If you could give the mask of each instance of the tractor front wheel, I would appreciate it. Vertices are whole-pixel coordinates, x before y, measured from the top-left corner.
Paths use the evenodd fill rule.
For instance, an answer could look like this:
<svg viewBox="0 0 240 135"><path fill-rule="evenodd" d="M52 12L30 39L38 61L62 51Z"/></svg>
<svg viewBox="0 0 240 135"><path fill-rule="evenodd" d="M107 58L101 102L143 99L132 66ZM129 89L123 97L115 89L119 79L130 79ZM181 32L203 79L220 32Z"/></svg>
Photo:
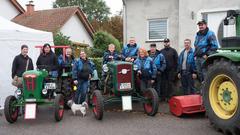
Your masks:
<svg viewBox="0 0 240 135"><path fill-rule="evenodd" d="M103 117L103 112L104 108L103 97L100 91L98 90L94 90L96 91L93 91L92 99L93 111L94 114L96 119L99 120L101 120Z"/></svg>
<svg viewBox="0 0 240 135"><path fill-rule="evenodd" d="M55 114L55 119L57 122L62 120L64 113L64 98L62 94L57 94L57 95L54 100Z"/></svg>
<svg viewBox="0 0 240 135"><path fill-rule="evenodd" d="M238 135L240 134L240 106L239 102L240 96L240 73L239 66L236 64L231 62L224 59L220 59L222 60L215 60L214 63L208 66L208 70L205 81L203 89L203 96L205 108L210 121L216 129L221 131L225 134Z"/></svg>
<svg viewBox="0 0 240 135"><path fill-rule="evenodd" d="M6 120L10 123L13 123L17 121L19 111L19 107L15 107L17 106L13 105L17 103L17 98L16 100L15 96L8 96L5 101L4 108L4 112Z"/></svg>
<svg viewBox="0 0 240 135"><path fill-rule="evenodd" d="M155 116L158 111L159 100L158 95L155 89L151 88L148 88L147 90L143 92L143 95L146 101L143 104L144 110L147 115L151 116Z"/></svg>

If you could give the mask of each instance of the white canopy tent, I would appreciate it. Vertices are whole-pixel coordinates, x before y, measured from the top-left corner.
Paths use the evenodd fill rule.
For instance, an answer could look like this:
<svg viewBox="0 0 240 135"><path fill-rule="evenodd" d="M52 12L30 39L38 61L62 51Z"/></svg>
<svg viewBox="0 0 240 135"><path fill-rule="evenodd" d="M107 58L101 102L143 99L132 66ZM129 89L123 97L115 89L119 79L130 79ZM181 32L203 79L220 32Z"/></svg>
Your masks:
<svg viewBox="0 0 240 135"><path fill-rule="evenodd" d="M39 49L34 48L37 45L43 45L44 43L48 43L53 46L53 37L52 33L48 32L45 32L25 27L17 24L5 19L2 17L0 17L0 109L4 108L4 104L5 98L9 95L13 95L15 91L16 88L11 85L11 79L12 81L11 74L12 64L13 60L16 55L20 54L21 46L21 45L25 44L28 45L29 49L29 55L32 59L34 64L36 63L37 58L39 55Z"/></svg>

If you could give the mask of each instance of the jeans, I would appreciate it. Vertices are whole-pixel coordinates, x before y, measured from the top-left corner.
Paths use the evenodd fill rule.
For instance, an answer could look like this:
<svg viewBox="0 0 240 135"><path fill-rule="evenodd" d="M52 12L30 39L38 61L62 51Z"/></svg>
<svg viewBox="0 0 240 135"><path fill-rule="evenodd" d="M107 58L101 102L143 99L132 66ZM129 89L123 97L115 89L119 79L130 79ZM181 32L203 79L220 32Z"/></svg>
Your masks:
<svg viewBox="0 0 240 135"><path fill-rule="evenodd" d="M181 75L181 82L183 90L183 93L184 95L195 94L194 81L192 77L192 73L184 70L182 70Z"/></svg>
<svg viewBox="0 0 240 135"><path fill-rule="evenodd" d="M207 70L203 68L203 64L205 60L203 57L197 57L196 60L196 65L198 78L200 82L203 82L205 77L206 71Z"/></svg>
<svg viewBox="0 0 240 135"><path fill-rule="evenodd" d="M88 90L89 84L89 80L78 80L78 84L77 88L78 86L75 96L75 100L73 101L77 104L82 104L86 99L86 95Z"/></svg>

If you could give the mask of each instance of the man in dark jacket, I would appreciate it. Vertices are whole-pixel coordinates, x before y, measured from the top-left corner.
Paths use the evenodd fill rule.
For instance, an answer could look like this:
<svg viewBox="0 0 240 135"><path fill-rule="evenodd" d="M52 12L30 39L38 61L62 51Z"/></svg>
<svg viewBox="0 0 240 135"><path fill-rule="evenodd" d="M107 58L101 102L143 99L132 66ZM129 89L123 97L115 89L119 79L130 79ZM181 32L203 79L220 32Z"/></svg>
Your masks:
<svg viewBox="0 0 240 135"><path fill-rule="evenodd" d="M66 50L65 59L65 61L63 55L60 55L58 58L59 71L60 69L59 74L60 72L60 76L63 71L64 68L65 72L72 72L72 67L75 61L75 59L72 53L72 49L71 48L67 48Z"/></svg>
<svg viewBox="0 0 240 135"><path fill-rule="evenodd" d="M163 55L165 57L166 63L166 69L163 73L162 78L163 80L161 86L162 87L161 90L163 90L163 97L165 97L165 100L168 100L172 95L174 83L175 79L177 75L176 76L177 71L178 55L177 51L174 48L170 47L170 40L167 38L165 38L164 41L164 48L160 51Z"/></svg>
<svg viewBox="0 0 240 135"><path fill-rule="evenodd" d="M23 73L27 70L33 70L33 64L32 60L28 55L28 46L26 45L22 45L21 48L21 54L17 55L14 59L12 65L12 77L16 83L17 84L12 84L16 86L19 81L20 84L18 85L21 85L21 81L20 77L21 78Z"/></svg>
<svg viewBox="0 0 240 135"><path fill-rule="evenodd" d="M194 55L196 59L196 64L198 75L200 82L203 82L204 80L205 72L206 72L203 66L204 61L208 58L208 56L216 52L216 51L218 47L218 43L215 35L213 31L209 30L209 29L207 26L207 22L204 20L198 22L199 30L196 35L194 44L195 48L195 52Z"/></svg>
<svg viewBox="0 0 240 135"><path fill-rule="evenodd" d="M115 45L114 44L110 44L109 46L108 44L108 50L104 53L103 60L103 65L106 64L111 61L115 60L119 60L119 56L117 52L115 50Z"/></svg>
<svg viewBox="0 0 240 135"><path fill-rule="evenodd" d="M196 67L194 57L194 52L192 48L191 47L191 40L189 39L185 39L184 42L184 49L180 54L178 60L178 78L181 79L182 89L183 87L183 93L184 95L195 94L194 82L194 78L195 80L197 76L196 73Z"/></svg>

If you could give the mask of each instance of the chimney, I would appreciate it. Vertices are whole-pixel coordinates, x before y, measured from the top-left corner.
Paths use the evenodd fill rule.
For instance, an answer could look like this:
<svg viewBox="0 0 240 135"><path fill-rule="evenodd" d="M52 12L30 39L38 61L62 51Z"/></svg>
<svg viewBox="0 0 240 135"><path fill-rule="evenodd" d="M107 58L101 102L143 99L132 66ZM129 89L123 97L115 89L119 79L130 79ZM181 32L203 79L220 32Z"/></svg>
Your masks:
<svg viewBox="0 0 240 135"><path fill-rule="evenodd" d="M28 2L30 3L28 4L26 4L27 12L26 10L27 15L31 15L34 11L34 5L32 0Z"/></svg>

